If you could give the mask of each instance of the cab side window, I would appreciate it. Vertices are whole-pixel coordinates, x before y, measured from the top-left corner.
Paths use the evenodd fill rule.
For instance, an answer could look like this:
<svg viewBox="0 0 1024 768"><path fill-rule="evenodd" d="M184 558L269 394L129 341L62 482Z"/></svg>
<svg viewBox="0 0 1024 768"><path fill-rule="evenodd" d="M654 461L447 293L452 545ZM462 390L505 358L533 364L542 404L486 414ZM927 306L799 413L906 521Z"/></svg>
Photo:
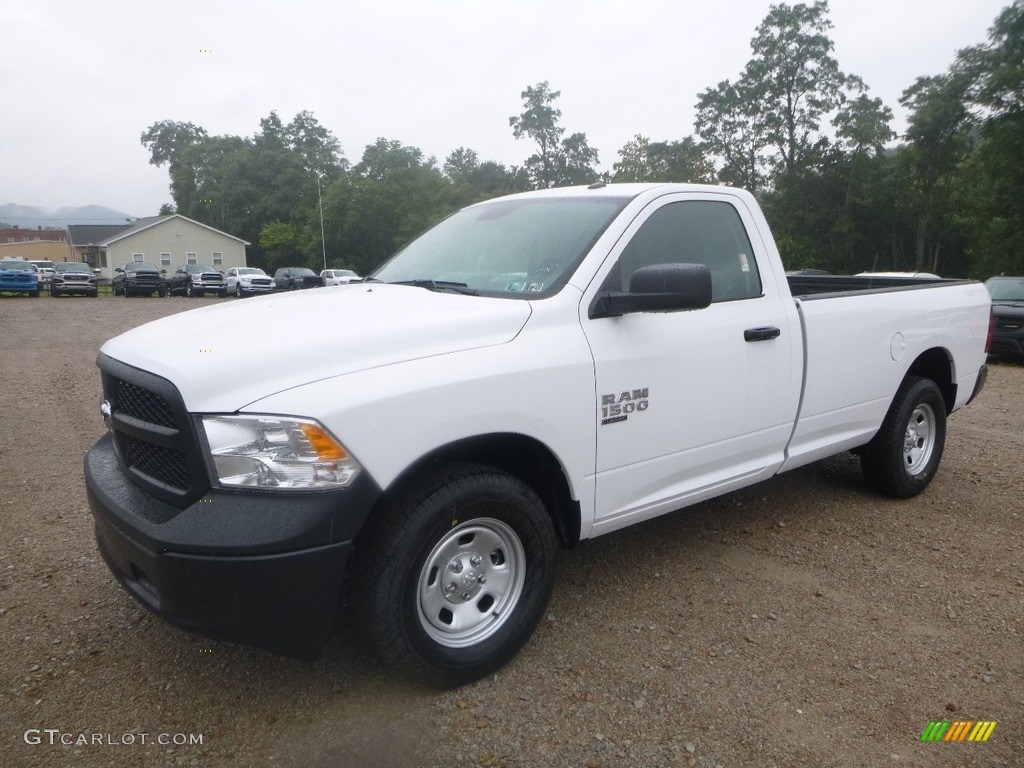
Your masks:
<svg viewBox="0 0 1024 768"><path fill-rule="evenodd" d="M654 212L643 224L624 249L615 268L611 272L602 290L621 291L629 290L629 277L639 268L650 265L672 263L699 263L709 266L712 278L712 301L716 302L761 297L761 282L751 246L738 212L729 203L709 201L681 201L667 204Z"/></svg>

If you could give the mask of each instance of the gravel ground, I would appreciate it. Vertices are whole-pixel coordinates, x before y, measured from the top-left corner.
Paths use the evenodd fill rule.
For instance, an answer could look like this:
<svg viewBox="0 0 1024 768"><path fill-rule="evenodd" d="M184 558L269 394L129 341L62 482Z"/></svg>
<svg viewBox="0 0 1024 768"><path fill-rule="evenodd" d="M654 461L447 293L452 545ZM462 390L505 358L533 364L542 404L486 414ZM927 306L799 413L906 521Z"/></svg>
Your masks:
<svg viewBox="0 0 1024 768"><path fill-rule="evenodd" d="M450 692L425 691L390 677L340 628L320 662L302 663L189 635L154 618L117 585L96 552L81 472L81 456L102 433L95 354L104 340L135 325L217 299L0 298L0 362L0 765L7 766L402 766L637 766L1024 766L1024 367L996 364L980 401L952 417L943 467L926 494L898 503L866 491L855 458L846 454L697 507L586 543L564 555L547 619L518 658L492 678ZM921 743L919 737L933 720L995 720L999 723L985 743Z"/></svg>

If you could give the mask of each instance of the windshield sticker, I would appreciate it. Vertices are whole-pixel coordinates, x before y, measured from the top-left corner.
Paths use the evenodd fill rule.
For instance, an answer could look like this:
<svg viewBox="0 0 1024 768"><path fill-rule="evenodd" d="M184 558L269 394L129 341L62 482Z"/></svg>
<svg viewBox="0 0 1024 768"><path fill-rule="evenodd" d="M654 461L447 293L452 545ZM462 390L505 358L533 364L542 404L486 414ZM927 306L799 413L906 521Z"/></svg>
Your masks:
<svg viewBox="0 0 1024 768"><path fill-rule="evenodd" d="M506 289L507 292L523 292L526 288L527 283L521 282L514 282L507 284Z"/></svg>
<svg viewBox="0 0 1024 768"><path fill-rule="evenodd" d="M745 272L749 272L750 268L748 258L745 253L739 253L739 260L741 271Z"/></svg>
<svg viewBox="0 0 1024 768"><path fill-rule="evenodd" d="M542 291L543 287L543 282L532 282L527 284L525 288L526 292L538 292Z"/></svg>
<svg viewBox="0 0 1024 768"><path fill-rule="evenodd" d="M649 407L649 387L622 392L602 395L599 408L599 417L601 426L623 422L627 420L629 414L645 412Z"/></svg>

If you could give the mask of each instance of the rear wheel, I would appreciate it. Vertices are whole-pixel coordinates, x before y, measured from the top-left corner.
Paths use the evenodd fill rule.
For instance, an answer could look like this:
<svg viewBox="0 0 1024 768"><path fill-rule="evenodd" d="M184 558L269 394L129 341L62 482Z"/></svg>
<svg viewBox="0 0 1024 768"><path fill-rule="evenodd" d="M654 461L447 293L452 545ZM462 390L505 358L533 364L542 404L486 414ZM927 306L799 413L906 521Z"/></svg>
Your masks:
<svg viewBox="0 0 1024 768"><path fill-rule="evenodd" d="M371 528L358 543L354 565L354 600L363 632L385 665L429 683L444 686L461 685L491 673L513 658L530 637L542 615L553 587L557 547L552 521L538 496L519 479L498 470L471 464L455 464L421 476L381 508Z"/></svg>
<svg viewBox="0 0 1024 768"><path fill-rule="evenodd" d="M937 385L930 379L908 376L901 385L877 434L861 451L862 472L870 485L881 493L899 498L909 498L923 491L930 483L940 463L944 448L946 429L946 407L942 394Z"/></svg>

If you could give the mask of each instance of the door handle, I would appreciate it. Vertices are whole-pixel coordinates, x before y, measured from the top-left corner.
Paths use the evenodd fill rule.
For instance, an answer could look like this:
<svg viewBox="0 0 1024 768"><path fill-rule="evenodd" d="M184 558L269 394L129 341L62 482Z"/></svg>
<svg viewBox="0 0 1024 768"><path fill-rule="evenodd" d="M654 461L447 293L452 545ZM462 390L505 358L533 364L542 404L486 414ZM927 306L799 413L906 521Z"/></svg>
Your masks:
<svg viewBox="0 0 1024 768"><path fill-rule="evenodd" d="M781 334L780 328L768 326L770 327L761 327L744 330L744 339L748 342L752 342L770 340L779 337Z"/></svg>

